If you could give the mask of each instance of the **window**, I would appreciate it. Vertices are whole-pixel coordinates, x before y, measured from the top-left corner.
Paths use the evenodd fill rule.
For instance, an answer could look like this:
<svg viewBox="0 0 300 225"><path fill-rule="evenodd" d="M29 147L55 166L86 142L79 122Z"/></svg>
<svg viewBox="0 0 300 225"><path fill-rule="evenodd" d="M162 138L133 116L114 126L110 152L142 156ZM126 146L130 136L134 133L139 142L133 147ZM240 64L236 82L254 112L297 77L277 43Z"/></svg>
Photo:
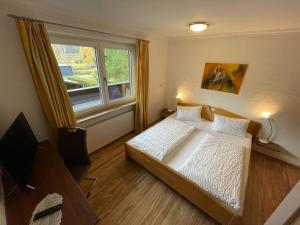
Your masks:
<svg viewBox="0 0 300 225"><path fill-rule="evenodd" d="M99 81L99 72L96 54L96 48L92 47L71 45L59 44L52 44L53 49L57 60L71 101L75 112L80 110L103 104L103 100L101 88L102 88Z"/></svg>
<svg viewBox="0 0 300 225"><path fill-rule="evenodd" d="M130 53L127 49L122 49L104 48L104 52L106 75L108 90L109 100L113 100L124 97L130 96L132 95L130 71Z"/></svg>
<svg viewBox="0 0 300 225"><path fill-rule="evenodd" d="M134 99L134 78L135 46L133 45L107 43L103 42L87 43L82 42L58 39L52 40L52 47L64 80L74 110L77 115L84 113L88 113L109 105L121 103L129 100Z"/></svg>

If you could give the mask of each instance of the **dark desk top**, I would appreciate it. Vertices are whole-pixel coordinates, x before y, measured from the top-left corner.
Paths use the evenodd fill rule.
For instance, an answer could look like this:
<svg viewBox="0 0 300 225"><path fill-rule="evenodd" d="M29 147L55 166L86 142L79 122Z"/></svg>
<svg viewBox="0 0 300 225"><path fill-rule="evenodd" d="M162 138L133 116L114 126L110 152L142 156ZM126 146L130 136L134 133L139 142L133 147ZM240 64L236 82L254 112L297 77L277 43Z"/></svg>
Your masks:
<svg viewBox="0 0 300 225"><path fill-rule="evenodd" d="M83 193L81 192L80 188L66 168L63 161L56 150L46 141L41 143L38 149L30 182L30 185L36 187L36 190L26 190L22 192L18 189L9 197L5 201L7 225L25 225L29 224L32 213L36 205L48 194L55 192L63 196L62 222L61 225L94 225L98 223L99 219Z"/></svg>

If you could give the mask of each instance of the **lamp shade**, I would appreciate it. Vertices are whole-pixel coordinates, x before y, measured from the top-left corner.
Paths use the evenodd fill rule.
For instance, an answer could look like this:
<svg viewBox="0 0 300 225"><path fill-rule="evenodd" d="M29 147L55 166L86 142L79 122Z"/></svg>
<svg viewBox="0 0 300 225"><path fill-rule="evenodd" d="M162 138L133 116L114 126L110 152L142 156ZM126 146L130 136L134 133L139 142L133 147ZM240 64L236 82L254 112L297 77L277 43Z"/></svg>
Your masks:
<svg viewBox="0 0 300 225"><path fill-rule="evenodd" d="M271 116L270 112L265 111L265 112L262 113L262 117L266 119L270 118L270 114Z"/></svg>

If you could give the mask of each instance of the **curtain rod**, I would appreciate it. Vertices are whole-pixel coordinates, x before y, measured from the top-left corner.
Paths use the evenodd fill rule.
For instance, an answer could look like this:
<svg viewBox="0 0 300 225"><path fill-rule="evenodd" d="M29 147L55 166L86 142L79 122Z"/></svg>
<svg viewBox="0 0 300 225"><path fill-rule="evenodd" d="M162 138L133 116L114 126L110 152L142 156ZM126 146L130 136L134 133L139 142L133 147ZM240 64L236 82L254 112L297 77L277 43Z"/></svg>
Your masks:
<svg viewBox="0 0 300 225"><path fill-rule="evenodd" d="M7 16L12 18L16 20L20 19L34 21L39 23L43 23L47 24L61 26L76 29L88 31L102 34L109 35L122 38L137 40L141 40L149 42L148 40L145 40L137 38L126 36L116 34L105 32L100 31L87 28L80 27L69 25L59 23L48 21L36 19L28 17L19 16L12 14L7 14Z"/></svg>

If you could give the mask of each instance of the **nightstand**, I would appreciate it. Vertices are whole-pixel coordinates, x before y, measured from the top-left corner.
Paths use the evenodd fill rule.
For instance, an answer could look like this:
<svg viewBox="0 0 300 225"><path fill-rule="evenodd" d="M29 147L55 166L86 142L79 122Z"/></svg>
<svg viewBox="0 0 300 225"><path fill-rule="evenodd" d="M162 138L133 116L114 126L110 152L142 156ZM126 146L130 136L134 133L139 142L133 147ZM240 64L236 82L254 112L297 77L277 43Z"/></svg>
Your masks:
<svg viewBox="0 0 300 225"><path fill-rule="evenodd" d="M163 119L173 114L174 112L175 114L175 110L164 108L161 112L161 119Z"/></svg>
<svg viewBox="0 0 300 225"><path fill-rule="evenodd" d="M258 138L257 138L254 140L253 147L256 151L258 149L262 150L271 151L280 152L282 148L281 146L275 143L271 142L267 143L263 143L259 142Z"/></svg>
<svg viewBox="0 0 300 225"><path fill-rule="evenodd" d="M282 146L278 144L270 142L266 144L260 143L256 138L252 144L252 149L256 151L274 158L284 161L297 166L300 166L299 158L286 149Z"/></svg>

